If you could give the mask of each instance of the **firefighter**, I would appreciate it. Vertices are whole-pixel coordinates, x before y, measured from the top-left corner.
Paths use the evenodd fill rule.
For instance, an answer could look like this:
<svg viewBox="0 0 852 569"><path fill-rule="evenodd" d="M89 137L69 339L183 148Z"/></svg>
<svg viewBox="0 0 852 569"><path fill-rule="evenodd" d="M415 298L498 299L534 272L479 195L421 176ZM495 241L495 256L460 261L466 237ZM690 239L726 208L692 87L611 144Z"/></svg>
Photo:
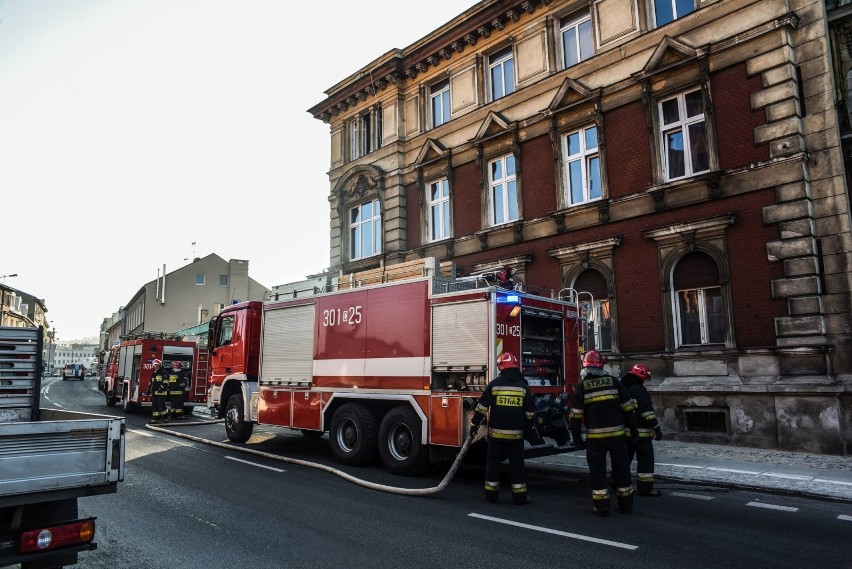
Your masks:
<svg viewBox="0 0 852 569"><path fill-rule="evenodd" d="M596 351L592 350L584 354L582 371L570 412L571 431L575 445L586 448L587 463L589 467L594 513L605 517L609 515L610 500L607 476L607 454L609 454L612 466L618 505L621 512L628 513L632 510L633 494L629 464L628 441L625 435L625 425L629 427L630 437L633 441L639 439L633 401L622 384L603 369L605 358ZM586 426L586 440L582 439L581 424Z"/></svg>
<svg viewBox="0 0 852 569"><path fill-rule="evenodd" d="M636 404L638 416L638 425L639 439L637 443L629 442L628 447L630 463L636 456L637 462L637 485L638 495L657 497L661 495L660 491L654 488L654 457L653 440L662 440L662 430L653 410L650 395L644 385L644 381L651 376L651 372L646 365L640 363L633 366L630 372L623 378L622 383Z"/></svg>
<svg viewBox="0 0 852 569"><path fill-rule="evenodd" d="M151 424L156 424L169 421L169 413L166 405L169 395L169 376L162 367L162 362L158 359L153 359L152 364L153 370L151 378L151 383L146 394L152 397L152 419L148 422Z"/></svg>
<svg viewBox="0 0 852 569"><path fill-rule="evenodd" d="M508 458L513 503L519 505L529 503L523 456L525 430L532 424L535 408L535 401L520 370L517 358L512 353L506 352L498 356L497 365L500 374L489 383L479 400L472 416L469 432L472 439L490 409L488 429L485 481L485 495L488 502L498 503L500 482L500 464Z"/></svg>
<svg viewBox="0 0 852 569"><path fill-rule="evenodd" d="M177 419L186 419L183 410L186 397L185 389L187 384L186 377L183 370L183 363L175 360L172 364L172 371L169 375L169 400L171 408L170 417Z"/></svg>

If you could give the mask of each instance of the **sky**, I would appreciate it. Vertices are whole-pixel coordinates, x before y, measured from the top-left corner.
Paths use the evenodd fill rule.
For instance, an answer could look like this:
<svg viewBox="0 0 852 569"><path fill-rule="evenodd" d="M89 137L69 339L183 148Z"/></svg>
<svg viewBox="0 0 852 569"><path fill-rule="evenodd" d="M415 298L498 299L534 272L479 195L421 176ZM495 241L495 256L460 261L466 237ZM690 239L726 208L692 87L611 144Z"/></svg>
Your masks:
<svg viewBox="0 0 852 569"><path fill-rule="evenodd" d="M431 0L411 18L411 4L392 0L312 3L277 0L0 0L0 234L4 243L0 257L0 282L43 299L60 343L98 337L101 322L119 309L165 265L168 273L209 254L249 261L249 276L266 287L297 281L329 267L329 127L306 111L324 99L324 91L392 49L407 47L474 5L475 1Z"/></svg>

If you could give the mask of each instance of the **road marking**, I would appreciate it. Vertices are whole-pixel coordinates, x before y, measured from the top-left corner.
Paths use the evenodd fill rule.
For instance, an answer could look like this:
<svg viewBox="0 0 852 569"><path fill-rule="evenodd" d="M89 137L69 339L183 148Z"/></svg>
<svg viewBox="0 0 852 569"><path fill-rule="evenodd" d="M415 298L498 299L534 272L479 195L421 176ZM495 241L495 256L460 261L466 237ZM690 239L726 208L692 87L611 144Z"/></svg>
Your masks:
<svg viewBox="0 0 852 569"><path fill-rule="evenodd" d="M799 511L797 507L782 506L778 505L756 502L750 502L745 505L749 506L761 508L777 510L782 511L794 512Z"/></svg>
<svg viewBox="0 0 852 569"><path fill-rule="evenodd" d="M140 430L136 429L127 429L127 431L135 434L147 437L155 437L155 435L147 431Z"/></svg>
<svg viewBox="0 0 852 569"><path fill-rule="evenodd" d="M211 522L206 521L191 514L188 514L189 517L203 523L208 525L211 526L217 530L221 530L221 528L217 525Z"/></svg>
<svg viewBox="0 0 852 569"><path fill-rule="evenodd" d="M852 521L852 516L846 515L838 515L837 519L847 521Z"/></svg>
<svg viewBox="0 0 852 569"><path fill-rule="evenodd" d="M286 471L285 470L265 465L260 464L253 462L229 456L225 456L225 458L231 460L242 463L270 470L281 473Z"/></svg>
<svg viewBox="0 0 852 569"><path fill-rule="evenodd" d="M670 463L656 463L658 467L659 466L666 466L683 468L692 469L702 469L705 467L693 465L680 464Z"/></svg>
<svg viewBox="0 0 852 569"><path fill-rule="evenodd" d="M712 471L732 473L741 474L760 474L760 471L756 470L750 470L732 469L712 467L707 467L707 470Z"/></svg>
<svg viewBox="0 0 852 569"><path fill-rule="evenodd" d="M610 546L625 549L633 550L638 549L638 546L577 534L552 529L513 521L484 515L471 513L467 516L494 522L542 532L566 537Z"/></svg>
<svg viewBox="0 0 852 569"><path fill-rule="evenodd" d="M672 492L671 495L674 496L682 497L701 500L713 500L714 498L713 496L709 496L693 494L688 493L676 492Z"/></svg>
<svg viewBox="0 0 852 569"><path fill-rule="evenodd" d="M852 486L852 482L837 481L833 480L829 480L818 478L813 479L814 482L816 482L844 485L848 486Z"/></svg>

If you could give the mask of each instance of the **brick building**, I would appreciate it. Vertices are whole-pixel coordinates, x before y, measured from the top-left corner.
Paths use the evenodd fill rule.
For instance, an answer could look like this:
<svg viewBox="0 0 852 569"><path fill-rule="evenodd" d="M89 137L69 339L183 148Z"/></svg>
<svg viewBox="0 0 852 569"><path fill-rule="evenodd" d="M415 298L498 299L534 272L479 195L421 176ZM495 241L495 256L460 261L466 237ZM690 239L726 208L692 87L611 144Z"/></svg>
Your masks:
<svg viewBox="0 0 852 569"><path fill-rule="evenodd" d="M852 436L852 359L850 355L850 217L834 92L826 5L820 0L484 0L405 49L394 49L333 86L309 112L330 126L331 269L342 274L427 257L453 262L461 275L476 274L509 265L526 290L547 296L572 288L581 292L590 318L588 344L606 353L614 373L622 374L640 360L654 371L649 385L665 430L683 439L843 454Z"/></svg>

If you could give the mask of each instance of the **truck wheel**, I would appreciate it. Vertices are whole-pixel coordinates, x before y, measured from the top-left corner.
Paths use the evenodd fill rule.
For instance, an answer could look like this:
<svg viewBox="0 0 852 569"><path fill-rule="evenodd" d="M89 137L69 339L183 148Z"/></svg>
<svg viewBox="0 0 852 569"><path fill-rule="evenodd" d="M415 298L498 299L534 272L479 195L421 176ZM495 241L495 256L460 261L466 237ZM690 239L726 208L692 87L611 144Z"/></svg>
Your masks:
<svg viewBox="0 0 852 569"><path fill-rule="evenodd" d="M122 394L122 408L125 413L134 413L136 410L136 404L129 400L130 394L130 387L125 385Z"/></svg>
<svg viewBox="0 0 852 569"><path fill-rule="evenodd" d="M234 394L229 398L225 413L225 424L227 436L232 442L239 443L244 443L251 437L253 429L254 423L245 420L243 401L241 394Z"/></svg>
<svg viewBox="0 0 852 569"><path fill-rule="evenodd" d="M382 420L379 432L379 451L383 462L387 470L395 474L406 476L411 476L421 474L428 468L430 461L428 446L421 443L421 422L418 416L409 406L399 406L392 409Z"/></svg>
<svg viewBox="0 0 852 569"><path fill-rule="evenodd" d="M114 396L114 393L109 391L104 391L104 394L107 406L110 407L114 406L117 402L118 398Z"/></svg>
<svg viewBox="0 0 852 569"><path fill-rule="evenodd" d="M333 455L340 463L352 466L363 465L373 460L377 453L378 441L378 422L373 412L363 405L350 403L342 406L334 413L329 434L330 444Z"/></svg>

